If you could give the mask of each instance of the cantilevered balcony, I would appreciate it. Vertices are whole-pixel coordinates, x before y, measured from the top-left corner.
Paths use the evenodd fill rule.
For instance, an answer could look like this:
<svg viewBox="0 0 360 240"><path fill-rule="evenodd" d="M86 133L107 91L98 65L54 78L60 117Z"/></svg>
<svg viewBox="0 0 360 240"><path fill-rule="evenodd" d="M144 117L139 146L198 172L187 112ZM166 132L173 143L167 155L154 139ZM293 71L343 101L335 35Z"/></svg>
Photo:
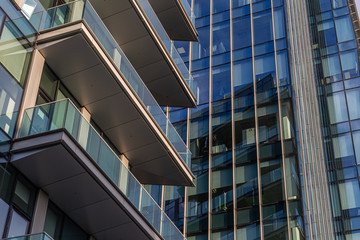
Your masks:
<svg viewBox="0 0 360 240"><path fill-rule="evenodd" d="M90 25L90 21L104 22L109 31L130 61L154 97L161 106L188 107L195 107L196 98L194 94L198 92L191 75L168 35L150 4L147 0L94 0L90 2L94 5L94 9L88 0L79 0L38 12L37 6L29 18L32 23L38 28L40 32L50 27L83 19ZM89 11L93 12L93 19L89 19L87 15ZM42 5L38 2L38 6ZM42 17L42 21L38 19Z"/></svg>
<svg viewBox="0 0 360 240"><path fill-rule="evenodd" d="M195 16L187 0L149 0L150 3L169 36L172 40L189 41L196 41L198 34L195 27Z"/></svg>
<svg viewBox="0 0 360 240"><path fill-rule="evenodd" d="M44 190L52 201L88 233L92 235L98 240L115 238L120 239L165 239L184 240L183 236L172 222L133 175L123 164L118 157L90 124L68 99L35 107L25 111L23 120L18 138L14 141L11 151L11 163L38 187Z"/></svg>
<svg viewBox="0 0 360 240"><path fill-rule="evenodd" d="M132 166L132 171L142 183L173 185L192 185L193 176L188 166L191 154L186 146L145 85L90 4L82 1L77 1L48 10L41 23L41 33L37 40L38 48L45 58L47 63L77 100L83 106L90 112L91 116L120 152L126 156Z"/></svg>

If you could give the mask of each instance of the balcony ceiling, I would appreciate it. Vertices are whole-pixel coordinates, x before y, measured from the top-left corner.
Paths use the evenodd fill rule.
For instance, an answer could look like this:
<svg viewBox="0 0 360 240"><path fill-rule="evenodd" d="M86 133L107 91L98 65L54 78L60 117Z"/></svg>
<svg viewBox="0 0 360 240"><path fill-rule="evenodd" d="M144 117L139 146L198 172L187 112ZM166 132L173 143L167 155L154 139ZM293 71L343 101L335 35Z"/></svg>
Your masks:
<svg viewBox="0 0 360 240"><path fill-rule="evenodd" d="M73 220L88 233L92 235L99 240L115 239L137 239L141 240L156 239L160 239L159 235L152 227L133 206L124 195L120 193L116 186L107 179L96 165L64 131L59 131L39 136L33 136L17 140L12 147L12 163L34 184L45 191L53 202L57 205Z"/></svg>
<svg viewBox="0 0 360 240"><path fill-rule="evenodd" d="M190 17L186 12L180 0L149 0L149 1L169 36L172 40L187 41L198 41L197 37L198 35L196 29L191 21Z"/></svg>
<svg viewBox="0 0 360 240"><path fill-rule="evenodd" d="M111 33L151 92L161 106L188 107L195 107L195 97L163 45L161 44L161 40L153 34L153 28L146 22L139 12L129 0L90 0L93 6Z"/></svg>
<svg viewBox="0 0 360 240"><path fill-rule="evenodd" d="M38 48L45 58L47 63L81 105L87 109L95 121L110 139L117 149L129 159L133 172L139 181L145 184L192 185L193 175L153 119L141 101L122 77L83 23L78 23L51 31L43 32L38 38Z"/></svg>

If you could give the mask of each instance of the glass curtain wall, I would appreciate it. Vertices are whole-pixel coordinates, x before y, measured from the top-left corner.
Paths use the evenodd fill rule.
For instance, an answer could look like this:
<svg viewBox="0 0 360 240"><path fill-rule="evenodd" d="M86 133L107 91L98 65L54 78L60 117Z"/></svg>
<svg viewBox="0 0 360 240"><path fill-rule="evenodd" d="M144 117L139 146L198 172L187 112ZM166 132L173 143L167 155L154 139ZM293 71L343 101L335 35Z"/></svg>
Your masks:
<svg viewBox="0 0 360 240"><path fill-rule="evenodd" d="M243 0L190 0L196 17L196 27L199 34L199 41L188 44L174 42L192 72L193 76L199 87L198 109L168 109L168 116L190 148L192 155L191 169L196 176L195 187L165 187L164 208L190 240L217 239L305 239L305 234L295 126L293 108L292 87L289 68L289 58L284 3L280 0L249 1Z"/></svg>
<svg viewBox="0 0 360 240"><path fill-rule="evenodd" d="M322 114L324 138L326 146L329 170L330 190L332 198L334 225L337 239L359 239L360 221L360 200L359 180L360 118L359 112L360 94L360 88L358 46L355 37L348 1L344 0L339 1L331 0L311 0L311 9L312 29L314 52L320 96L325 110Z"/></svg>

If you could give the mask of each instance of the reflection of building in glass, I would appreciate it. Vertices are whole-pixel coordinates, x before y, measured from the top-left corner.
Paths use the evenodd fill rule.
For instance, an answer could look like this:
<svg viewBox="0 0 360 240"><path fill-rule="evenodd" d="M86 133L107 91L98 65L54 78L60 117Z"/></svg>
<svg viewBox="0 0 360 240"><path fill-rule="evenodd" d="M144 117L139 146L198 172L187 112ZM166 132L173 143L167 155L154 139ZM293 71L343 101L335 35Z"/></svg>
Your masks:
<svg viewBox="0 0 360 240"><path fill-rule="evenodd" d="M360 32L358 8L353 0L115 0L80 0L76 1L44 0L6 0L0 2L0 229L0 238L46 232L32 237L62 239L118 239L174 239L205 240L352 239L360 239L360 106L359 40Z"/></svg>

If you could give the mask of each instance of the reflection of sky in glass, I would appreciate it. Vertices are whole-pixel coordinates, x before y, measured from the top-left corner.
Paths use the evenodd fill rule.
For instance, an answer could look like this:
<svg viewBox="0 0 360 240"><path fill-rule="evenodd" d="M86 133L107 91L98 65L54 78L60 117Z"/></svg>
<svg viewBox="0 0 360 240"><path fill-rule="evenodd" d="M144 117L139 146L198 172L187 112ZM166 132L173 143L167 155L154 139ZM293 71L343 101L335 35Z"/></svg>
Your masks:
<svg viewBox="0 0 360 240"><path fill-rule="evenodd" d="M358 16L360 16L360 0L355 0L355 3L357 8Z"/></svg>

